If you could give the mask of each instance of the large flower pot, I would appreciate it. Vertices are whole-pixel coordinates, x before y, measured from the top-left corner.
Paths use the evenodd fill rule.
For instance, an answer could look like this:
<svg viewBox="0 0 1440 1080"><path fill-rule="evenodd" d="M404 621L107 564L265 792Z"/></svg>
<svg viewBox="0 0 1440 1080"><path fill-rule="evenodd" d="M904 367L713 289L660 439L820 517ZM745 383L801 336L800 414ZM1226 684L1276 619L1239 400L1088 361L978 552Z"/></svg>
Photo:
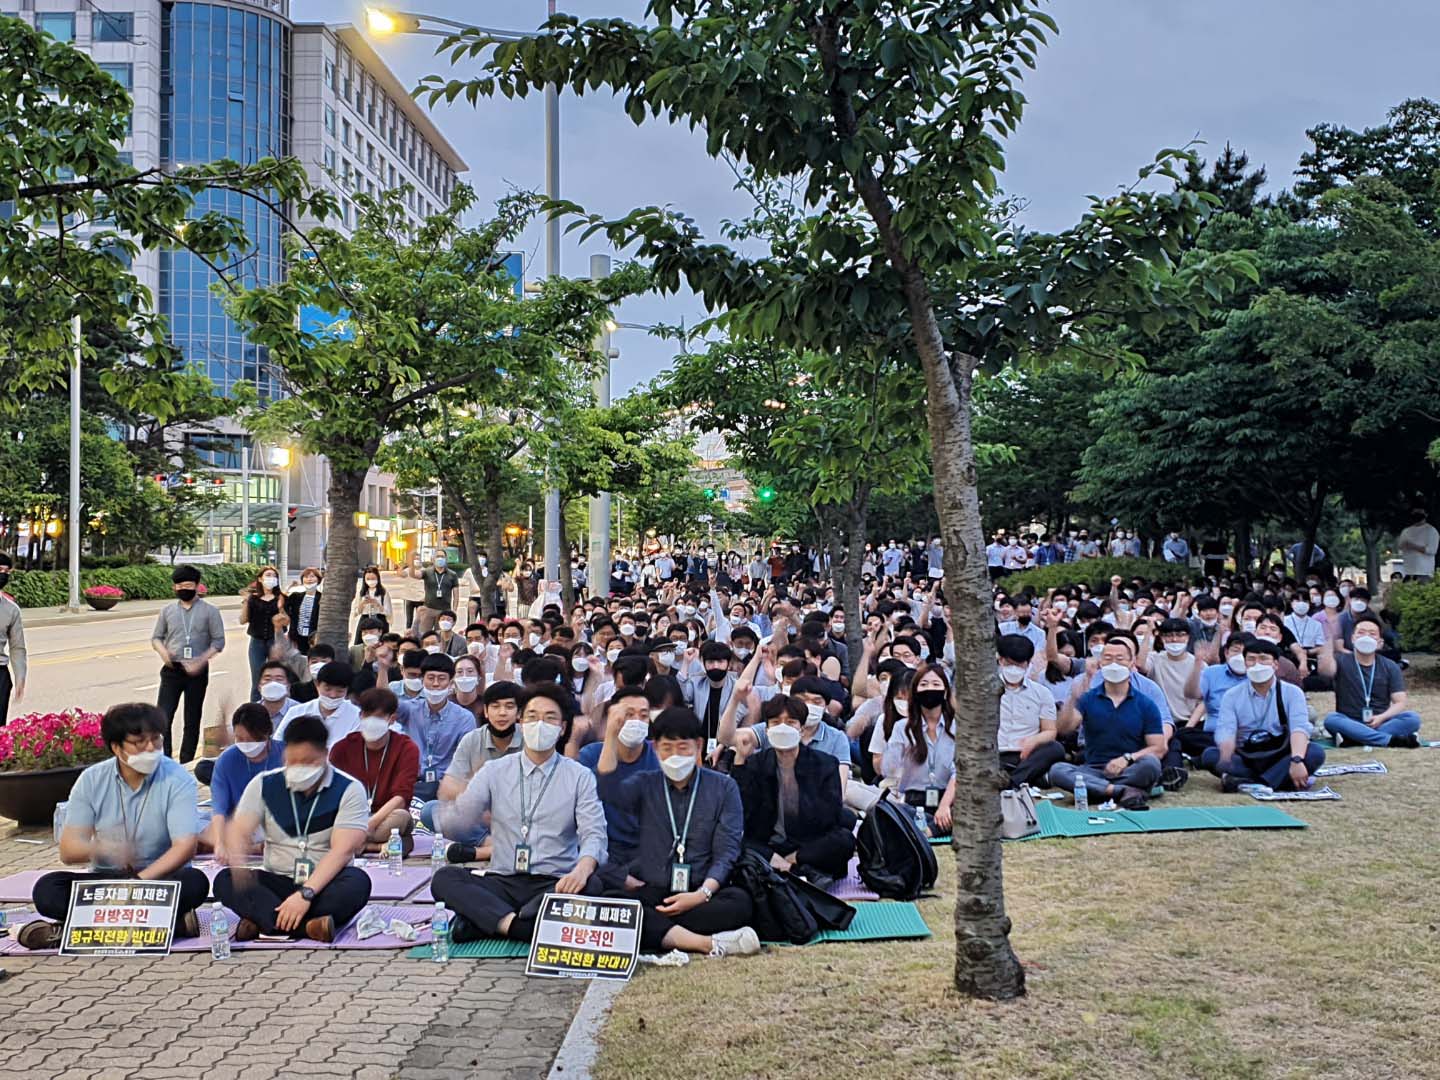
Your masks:
<svg viewBox="0 0 1440 1080"><path fill-rule="evenodd" d="M68 766L46 770L9 772L0 770L0 817L12 819L23 825L51 825L56 805L67 799L73 785L86 766Z"/></svg>
<svg viewBox="0 0 1440 1080"><path fill-rule="evenodd" d="M92 609L100 611L107 611L112 609L120 602L120 598L116 597L96 597L88 595L84 597L85 601Z"/></svg>

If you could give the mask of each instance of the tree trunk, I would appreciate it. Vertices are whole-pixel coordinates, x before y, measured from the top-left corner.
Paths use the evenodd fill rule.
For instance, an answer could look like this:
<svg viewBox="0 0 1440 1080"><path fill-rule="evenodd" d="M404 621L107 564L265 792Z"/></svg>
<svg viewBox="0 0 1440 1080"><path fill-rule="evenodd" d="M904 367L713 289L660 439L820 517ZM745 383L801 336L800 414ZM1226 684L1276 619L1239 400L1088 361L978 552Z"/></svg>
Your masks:
<svg viewBox="0 0 1440 1080"><path fill-rule="evenodd" d="M322 591L319 616L315 637L335 648L337 656L345 657L350 643L348 622L360 565L357 550L359 530L354 520L369 468L341 469L331 463L328 500L331 510L330 533L326 551L326 588Z"/></svg>
<svg viewBox="0 0 1440 1080"><path fill-rule="evenodd" d="M832 578L835 588L836 607L845 613L846 635L845 641L849 655L851 680L863 651L864 640L863 625L860 609L861 567L868 524L869 486L864 484L859 490L855 499L843 511L840 537L844 546L832 545Z"/></svg>
<svg viewBox="0 0 1440 1080"><path fill-rule="evenodd" d="M474 515L467 501L455 490L450 485L441 484L459 522L464 548L464 557L476 585L477 595L483 597L486 579L482 575L479 559L480 552L477 546ZM467 611L462 613L467 624L470 619Z"/></svg>
<svg viewBox="0 0 1440 1080"><path fill-rule="evenodd" d="M1372 528L1362 523L1360 530L1366 553L1366 586L1374 596L1378 596L1381 583L1381 574L1379 542L1384 530L1378 526ZM1335 569L1337 576L1342 569L1337 565Z"/></svg>
<svg viewBox="0 0 1440 1080"><path fill-rule="evenodd" d="M499 468L487 467L485 471L486 484L484 505L487 541L486 541L489 576L479 580L483 581L481 596L481 617L488 619L497 612L496 586L499 576L504 570L503 543L503 524L499 486Z"/></svg>
<svg viewBox="0 0 1440 1080"><path fill-rule="evenodd" d="M1251 527L1248 519L1243 519L1236 524L1235 531L1235 561L1237 574L1249 573L1249 555L1251 544Z"/></svg>
<svg viewBox="0 0 1440 1080"><path fill-rule="evenodd" d="M558 517L559 549L559 564L556 578L561 585L562 613L567 614L574 608L575 599L568 533L565 520L566 502L562 501Z"/></svg>
<svg viewBox="0 0 1440 1080"><path fill-rule="evenodd" d="M1327 492L1324 481L1318 481L1315 496L1306 516L1302 546L1295 567L1295 578L1302 578L1310 567L1319 527L1322 519Z"/></svg>

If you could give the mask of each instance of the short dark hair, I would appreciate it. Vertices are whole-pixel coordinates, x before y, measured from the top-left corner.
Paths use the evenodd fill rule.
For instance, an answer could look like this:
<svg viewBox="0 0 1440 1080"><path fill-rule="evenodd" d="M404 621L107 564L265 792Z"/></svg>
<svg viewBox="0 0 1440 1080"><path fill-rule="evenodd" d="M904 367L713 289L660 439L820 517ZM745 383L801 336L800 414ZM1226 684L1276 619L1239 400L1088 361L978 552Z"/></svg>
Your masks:
<svg viewBox="0 0 1440 1080"><path fill-rule="evenodd" d="M355 703L362 715L375 715L392 716L398 711L398 700L395 694L385 687L379 686L368 689L357 696Z"/></svg>
<svg viewBox="0 0 1440 1080"><path fill-rule="evenodd" d="M437 671L444 673L453 678L455 670L454 659L443 653L436 654L426 654L420 665L422 673Z"/></svg>
<svg viewBox="0 0 1440 1080"><path fill-rule="evenodd" d="M1352 636L1353 634L1353 629L1364 623L1374 624L1383 636L1385 630L1385 626L1382 620L1377 616L1368 611L1355 616L1352 622Z"/></svg>
<svg viewBox="0 0 1440 1080"><path fill-rule="evenodd" d="M704 739L704 732L699 719L690 708L682 706L672 706L664 709L651 723L650 736L652 741L668 738L700 741Z"/></svg>
<svg viewBox="0 0 1440 1080"><path fill-rule="evenodd" d="M324 721L316 714L304 714L297 717L287 725L284 733L283 740L286 747L307 744L316 746L322 750L327 748L329 733Z"/></svg>
<svg viewBox="0 0 1440 1080"><path fill-rule="evenodd" d="M1197 610L1210 610L1218 608L1218 602L1213 596L1206 594L1195 599L1194 606Z"/></svg>
<svg viewBox="0 0 1440 1080"><path fill-rule="evenodd" d="M566 678L568 669L567 663L552 655L543 655L535 657L524 664L521 670L522 682L528 686L538 684L557 685Z"/></svg>
<svg viewBox="0 0 1440 1080"><path fill-rule="evenodd" d="M482 700L486 706L504 700L519 700L524 692L523 687L513 681L501 680L490 684L484 692Z"/></svg>
<svg viewBox="0 0 1440 1080"><path fill-rule="evenodd" d="M560 708L565 731L558 745L562 747L568 739L574 715L574 707L573 696L557 683L539 683L525 687L521 696L517 701L521 713L529 702L538 698L544 698L553 702Z"/></svg>
<svg viewBox="0 0 1440 1080"><path fill-rule="evenodd" d="M775 695L763 704L761 711L762 719L768 721L778 718L783 712L803 724L808 717L807 704L792 696L782 695Z"/></svg>
<svg viewBox="0 0 1440 1080"><path fill-rule="evenodd" d="M201 581L202 574L198 567L188 564L183 564L174 569L171 576L172 582L176 584L190 582L197 583Z"/></svg>
<svg viewBox="0 0 1440 1080"><path fill-rule="evenodd" d="M1223 651L1228 652L1231 647L1237 645L1241 645L1247 652L1251 643L1258 640L1254 635L1247 632L1240 632L1232 635L1226 640Z"/></svg>
<svg viewBox="0 0 1440 1080"><path fill-rule="evenodd" d="M729 662L733 657L733 651L729 645L719 641L706 641L700 646L699 657L702 662L711 660Z"/></svg>
<svg viewBox="0 0 1440 1080"><path fill-rule="evenodd" d="M1351 588L1350 599L1362 599L1368 601L1371 599L1371 593L1365 586L1355 586Z"/></svg>
<svg viewBox="0 0 1440 1080"><path fill-rule="evenodd" d="M248 732L263 739L268 739L273 732L273 720L268 710L258 703L251 702L240 705L232 715L231 728L242 727Z"/></svg>
<svg viewBox="0 0 1440 1080"><path fill-rule="evenodd" d="M1245 645L1244 652L1247 656L1251 654L1265 655L1278 660L1282 655L1279 647L1276 643L1253 636Z"/></svg>
<svg viewBox="0 0 1440 1080"><path fill-rule="evenodd" d="M1132 657L1138 656L1139 650L1138 638L1132 631L1121 628L1113 628L1106 638L1106 645L1118 639L1126 641L1130 648Z"/></svg>
<svg viewBox="0 0 1440 1080"><path fill-rule="evenodd" d="M154 705L146 703L125 703L113 706L106 711L101 722L101 734L106 746L122 745L128 737L144 734L165 734L169 724L163 712Z"/></svg>
<svg viewBox="0 0 1440 1080"><path fill-rule="evenodd" d="M401 663L402 671L414 669L418 670L422 668L423 662L430 654L426 654L421 650L411 649L405 651L401 657Z"/></svg>
<svg viewBox="0 0 1440 1080"><path fill-rule="evenodd" d="M1190 631L1189 625L1185 620L1171 617L1163 620L1160 625L1159 632L1162 635L1170 633L1184 633L1188 635Z"/></svg>
<svg viewBox="0 0 1440 1080"><path fill-rule="evenodd" d="M321 658L333 661L336 657L336 652L333 646L326 643L313 643L307 655L310 659Z"/></svg>
<svg viewBox="0 0 1440 1080"><path fill-rule="evenodd" d="M642 687L628 686L617 689L608 701L604 704L603 715L607 718L612 707L618 703L631 698L639 698L648 700L646 691Z"/></svg>
<svg viewBox="0 0 1440 1080"><path fill-rule="evenodd" d="M9 554L4 552L0 552L0 567L11 568L14 566L13 557Z"/></svg>
<svg viewBox="0 0 1440 1080"><path fill-rule="evenodd" d="M1001 636L997 644L997 652L1000 657L1021 664L1028 664L1033 660L1035 649L1033 641L1027 636L1018 634L1008 634Z"/></svg>
<svg viewBox="0 0 1440 1080"><path fill-rule="evenodd" d="M612 672L617 683L626 686L639 686L644 683L649 672L648 662L643 656L632 653L618 657L612 667Z"/></svg>
<svg viewBox="0 0 1440 1080"><path fill-rule="evenodd" d="M791 687L791 696L807 693L815 694L822 697L828 702L831 698L824 684L818 677L806 675L795 680Z"/></svg>
<svg viewBox="0 0 1440 1080"><path fill-rule="evenodd" d="M284 663L278 660L268 660L264 662L259 670L259 677L263 678L268 671L275 670L279 670L285 674L287 682L293 684L294 679L293 674L288 666Z"/></svg>
<svg viewBox="0 0 1440 1080"><path fill-rule="evenodd" d="M344 687L348 689L354 680L354 673L349 664L338 661L332 661L325 664L316 674L314 680L316 684L324 683L331 686Z"/></svg>
<svg viewBox="0 0 1440 1080"><path fill-rule="evenodd" d="M658 675L649 679L642 690L653 708L659 706L667 699L677 704L684 700L682 689L677 679L670 675Z"/></svg>

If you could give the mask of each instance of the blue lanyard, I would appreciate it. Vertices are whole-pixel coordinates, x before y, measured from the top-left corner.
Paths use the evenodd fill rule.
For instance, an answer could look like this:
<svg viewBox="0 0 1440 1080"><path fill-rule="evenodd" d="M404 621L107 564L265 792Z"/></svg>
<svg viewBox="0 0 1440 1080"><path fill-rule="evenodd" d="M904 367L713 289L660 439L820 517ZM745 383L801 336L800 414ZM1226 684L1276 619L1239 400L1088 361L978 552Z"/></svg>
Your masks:
<svg viewBox="0 0 1440 1080"><path fill-rule="evenodd" d="M1255 730L1263 730L1268 717L1271 703L1273 699L1272 695L1278 695L1280 691L1277 678L1270 694L1266 695L1257 712L1255 699L1256 695L1252 692L1250 709Z"/></svg>
<svg viewBox="0 0 1440 1080"><path fill-rule="evenodd" d="M1357 659L1356 664L1358 677L1362 688L1363 700L1362 708L1368 709L1372 708L1372 696L1373 686L1378 665L1378 661L1373 661L1369 667L1369 679L1365 678L1366 666L1359 664Z"/></svg>

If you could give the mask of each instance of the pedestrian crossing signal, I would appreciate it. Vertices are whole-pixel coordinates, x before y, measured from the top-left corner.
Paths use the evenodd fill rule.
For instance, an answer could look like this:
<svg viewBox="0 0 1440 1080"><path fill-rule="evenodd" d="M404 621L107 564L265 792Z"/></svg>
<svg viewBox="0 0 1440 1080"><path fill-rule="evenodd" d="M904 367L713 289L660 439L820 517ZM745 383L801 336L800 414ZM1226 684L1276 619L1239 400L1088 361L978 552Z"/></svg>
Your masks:
<svg viewBox="0 0 1440 1080"><path fill-rule="evenodd" d="M774 500L777 494L775 488L766 486L761 488L758 492L759 499L763 502L769 502Z"/></svg>
<svg viewBox="0 0 1440 1080"><path fill-rule="evenodd" d="M246 543L255 548L261 548L264 544L264 539L261 533L257 532L251 532L245 536Z"/></svg>

